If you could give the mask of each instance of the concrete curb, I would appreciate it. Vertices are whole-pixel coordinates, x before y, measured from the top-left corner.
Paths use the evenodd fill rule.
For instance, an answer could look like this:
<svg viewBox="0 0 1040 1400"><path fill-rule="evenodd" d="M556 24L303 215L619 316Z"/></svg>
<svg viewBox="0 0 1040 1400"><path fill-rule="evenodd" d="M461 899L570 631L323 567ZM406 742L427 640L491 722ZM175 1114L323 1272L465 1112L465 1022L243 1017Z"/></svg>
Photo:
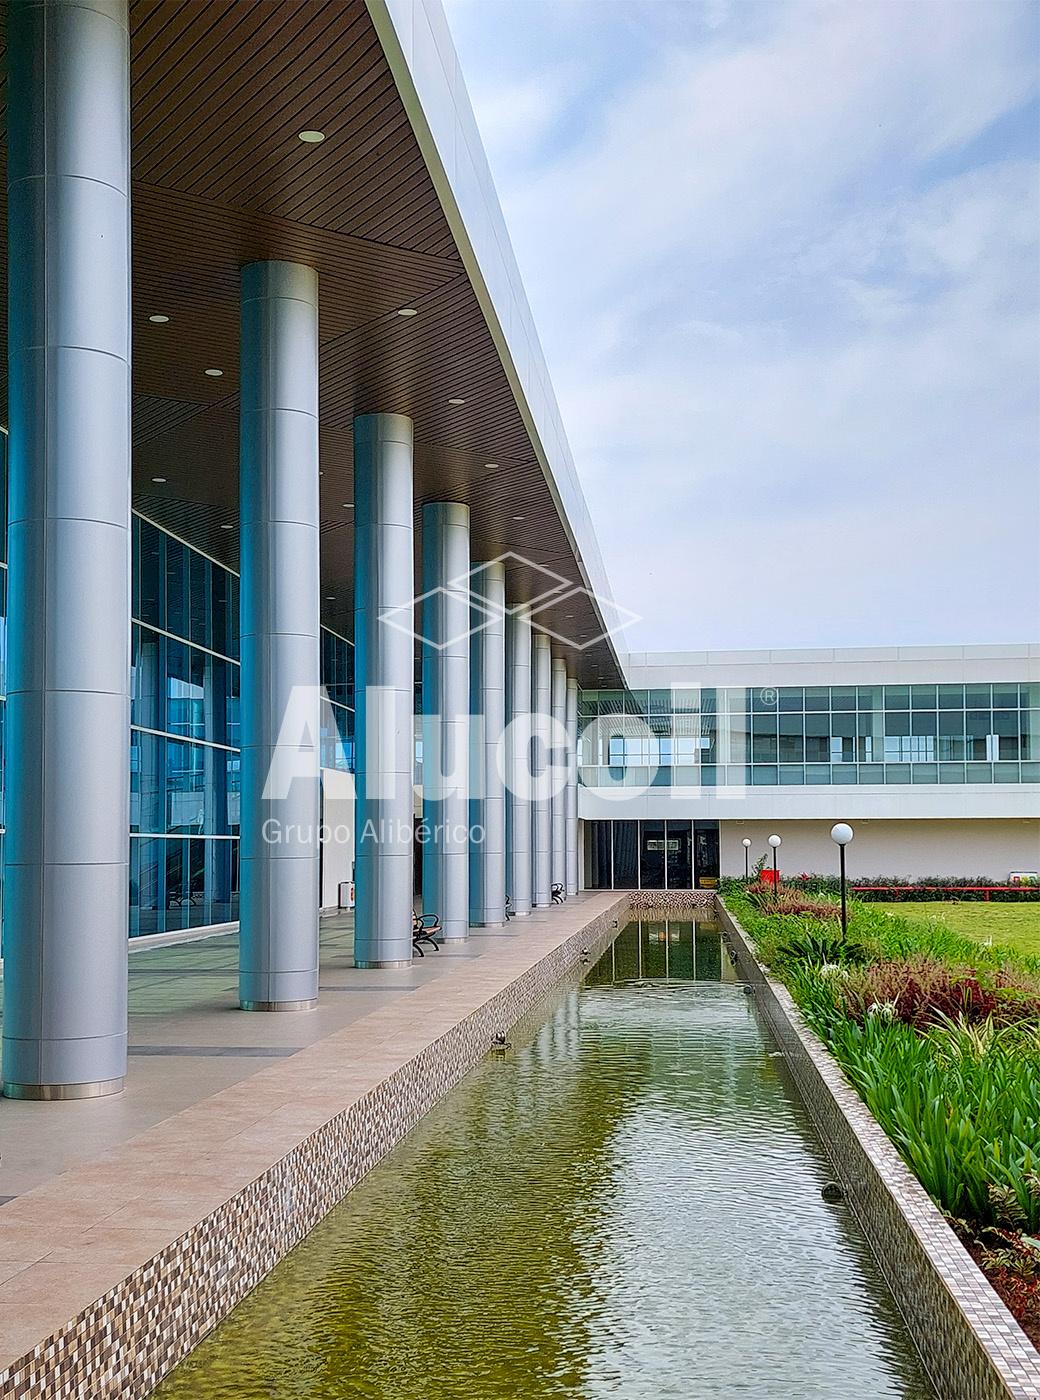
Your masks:
<svg viewBox="0 0 1040 1400"><path fill-rule="evenodd" d="M1040 1356L856 1093L823 1043L807 1026L786 988L771 978L755 956L751 940L719 898L719 917L742 977L754 990L756 1003L780 1047L935 1386L942 1400L1033 1400L1040 1398Z"/></svg>

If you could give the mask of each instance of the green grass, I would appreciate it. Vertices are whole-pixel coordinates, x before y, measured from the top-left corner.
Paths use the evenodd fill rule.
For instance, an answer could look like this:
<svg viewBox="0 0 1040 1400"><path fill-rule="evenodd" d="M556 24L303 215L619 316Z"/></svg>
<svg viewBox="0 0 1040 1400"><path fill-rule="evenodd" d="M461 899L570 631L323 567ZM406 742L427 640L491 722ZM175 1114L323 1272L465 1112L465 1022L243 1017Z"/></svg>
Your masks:
<svg viewBox="0 0 1040 1400"><path fill-rule="evenodd" d="M855 902L850 905L849 942L857 945L853 958L839 940L835 920L806 914L764 914L742 891L727 891L726 903L755 942L760 957L783 978L811 1025L826 1043L868 1107L932 1197L946 1212L980 1226L1040 1231L1040 1024L1033 1016L1005 1026L992 1017L970 1024L948 1021L917 1028L894 1020L896 1001L888 1001L857 1019L849 1014L839 988L858 975L856 963L905 965L902 960L934 961L954 970L972 966L986 984L1000 971L1027 979L1040 973L1037 906L937 903L898 907Z"/></svg>
<svg viewBox="0 0 1040 1400"><path fill-rule="evenodd" d="M898 906L873 906L878 909L884 907L910 921L939 919L952 932L969 937L983 944L991 941L994 946L1008 947L1028 956L1040 958L1040 903L951 902L941 901Z"/></svg>

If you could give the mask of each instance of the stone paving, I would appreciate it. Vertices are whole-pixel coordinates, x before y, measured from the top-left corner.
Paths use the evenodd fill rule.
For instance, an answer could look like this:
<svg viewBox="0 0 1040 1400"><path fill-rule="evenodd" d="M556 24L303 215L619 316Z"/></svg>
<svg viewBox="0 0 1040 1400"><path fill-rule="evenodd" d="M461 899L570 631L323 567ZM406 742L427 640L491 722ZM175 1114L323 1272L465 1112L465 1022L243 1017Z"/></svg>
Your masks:
<svg viewBox="0 0 1040 1400"><path fill-rule="evenodd" d="M320 1003L313 1012L286 1014L247 1013L237 1007L237 933L142 950L131 947L130 965L128 1074L124 1092L106 1099L47 1103L0 1099L0 1199L16 1197L78 1163L86 1162L200 1100L260 1071L266 1058L304 1048L459 966L456 959L471 959L494 947L504 934L478 931L460 948L444 948L415 961L410 969L365 971L353 969L353 913L330 915L321 921Z"/></svg>
<svg viewBox="0 0 1040 1400"><path fill-rule="evenodd" d="M577 958L583 930L600 933L627 902L611 892L582 896L509 925L508 932L475 932L466 944L426 955L409 969L359 971L352 967L350 918L324 922L320 1006L314 1012L264 1015L236 1009L233 936L131 954L130 1067L125 1094L106 1100L43 1104L0 1102L0 1193L14 1197L0 1208L0 1396L144 1395L166 1364L134 1355L139 1340L168 1330L170 1361L200 1324L179 1322L193 1300L177 1297L180 1252L199 1269L198 1250L217 1251L205 1277L232 1269L220 1255L266 1257L256 1238L303 1181L315 1200L287 1213L283 1235L268 1246L269 1268L298 1237L299 1224L333 1205L338 1185L366 1169L373 1112L394 1123L374 1160L490 1045L491 1022L506 1027ZM217 1318L228 1299L208 1300ZM243 1268L240 1288L257 1280ZM301 1155L301 1172L285 1171Z"/></svg>

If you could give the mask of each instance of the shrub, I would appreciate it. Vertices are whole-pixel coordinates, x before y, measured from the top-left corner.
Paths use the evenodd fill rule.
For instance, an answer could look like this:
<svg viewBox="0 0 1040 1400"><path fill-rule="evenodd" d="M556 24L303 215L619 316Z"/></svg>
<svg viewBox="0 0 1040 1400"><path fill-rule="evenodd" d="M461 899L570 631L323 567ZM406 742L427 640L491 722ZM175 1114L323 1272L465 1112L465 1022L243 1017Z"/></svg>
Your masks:
<svg viewBox="0 0 1040 1400"><path fill-rule="evenodd" d="M983 876L928 876L915 880L892 876L858 876L849 880L849 890L862 900L880 903L932 902L945 900L986 901L986 890L971 887L990 887L989 900L995 902L1040 902L1040 882L1011 887L999 888L1002 882ZM841 893L839 876L803 872L786 878L786 885L804 894L837 896ZM750 882L726 876L719 883L723 893L738 892ZM754 868L756 880L766 862L764 857Z"/></svg>
<svg viewBox="0 0 1040 1400"><path fill-rule="evenodd" d="M1001 888L1002 881L983 876L927 876L914 880L884 875L858 878L851 882L857 889L857 897L872 902L930 902L948 900L981 901L1006 902L1040 902L1040 884L1031 884ZM830 887L831 877L800 876L803 887L815 891Z"/></svg>
<svg viewBox="0 0 1040 1400"><path fill-rule="evenodd" d="M874 1116L929 1194L948 1214L972 1222L969 1228L1040 1231L1040 960L1024 958L1007 949L987 948L953 932L940 920L915 921L854 900L850 907L850 940L843 950L833 919L769 914L767 901L754 902L744 886L729 891L726 903L754 940L761 959L779 970L808 1022L827 1045ZM1003 1289L1036 1288L1035 1282L994 1259Z"/></svg>
<svg viewBox="0 0 1040 1400"><path fill-rule="evenodd" d="M748 886L747 896L765 916L808 916L818 920L833 921L840 917L840 906L829 900L814 899L784 884L775 890L770 884L758 883Z"/></svg>
<svg viewBox="0 0 1040 1400"><path fill-rule="evenodd" d="M836 992L839 1008L860 1025L878 1008L884 1007L887 1017L918 1030L951 1022L972 1025L991 1019L1004 1022L1040 1016L1040 993L1025 979L1015 979L1001 970L987 975L972 967L954 967L927 955L877 962L856 969Z"/></svg>
<svg viewBox="0 0 1040 1400"><path fill-rule="evenodd" d="M1040 1059L1011 1052L998 1040L983 1054L964 1053L951 1058L934 1055L930 1035L917 1035L910 1027L874 1016L860 1024L830 1010L820 998L821 1017L811 1002L802 1009L826 1041L862 1098L930 1195L949 1213L982 1225L1006 1225L1021 1222L1034 1234L1040 1226Z"/></svg>

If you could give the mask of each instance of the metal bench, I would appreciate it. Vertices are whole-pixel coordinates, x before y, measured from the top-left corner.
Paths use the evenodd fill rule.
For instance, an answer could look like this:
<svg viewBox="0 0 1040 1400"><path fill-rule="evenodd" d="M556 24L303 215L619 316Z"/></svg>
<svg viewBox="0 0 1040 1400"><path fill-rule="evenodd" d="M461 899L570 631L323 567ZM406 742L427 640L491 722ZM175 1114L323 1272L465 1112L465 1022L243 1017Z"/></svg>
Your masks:
<svg viewBox="0 0 1040 1400"><path fill-rule="evenodd" d="M439 945L436 940L436 935L441 932L441 925L438 916L432 913L426 913L418 914L413 911L412 944L413 950L420 957L424 957L422 944L426 943L435 950L439 950Z"/></svg>

